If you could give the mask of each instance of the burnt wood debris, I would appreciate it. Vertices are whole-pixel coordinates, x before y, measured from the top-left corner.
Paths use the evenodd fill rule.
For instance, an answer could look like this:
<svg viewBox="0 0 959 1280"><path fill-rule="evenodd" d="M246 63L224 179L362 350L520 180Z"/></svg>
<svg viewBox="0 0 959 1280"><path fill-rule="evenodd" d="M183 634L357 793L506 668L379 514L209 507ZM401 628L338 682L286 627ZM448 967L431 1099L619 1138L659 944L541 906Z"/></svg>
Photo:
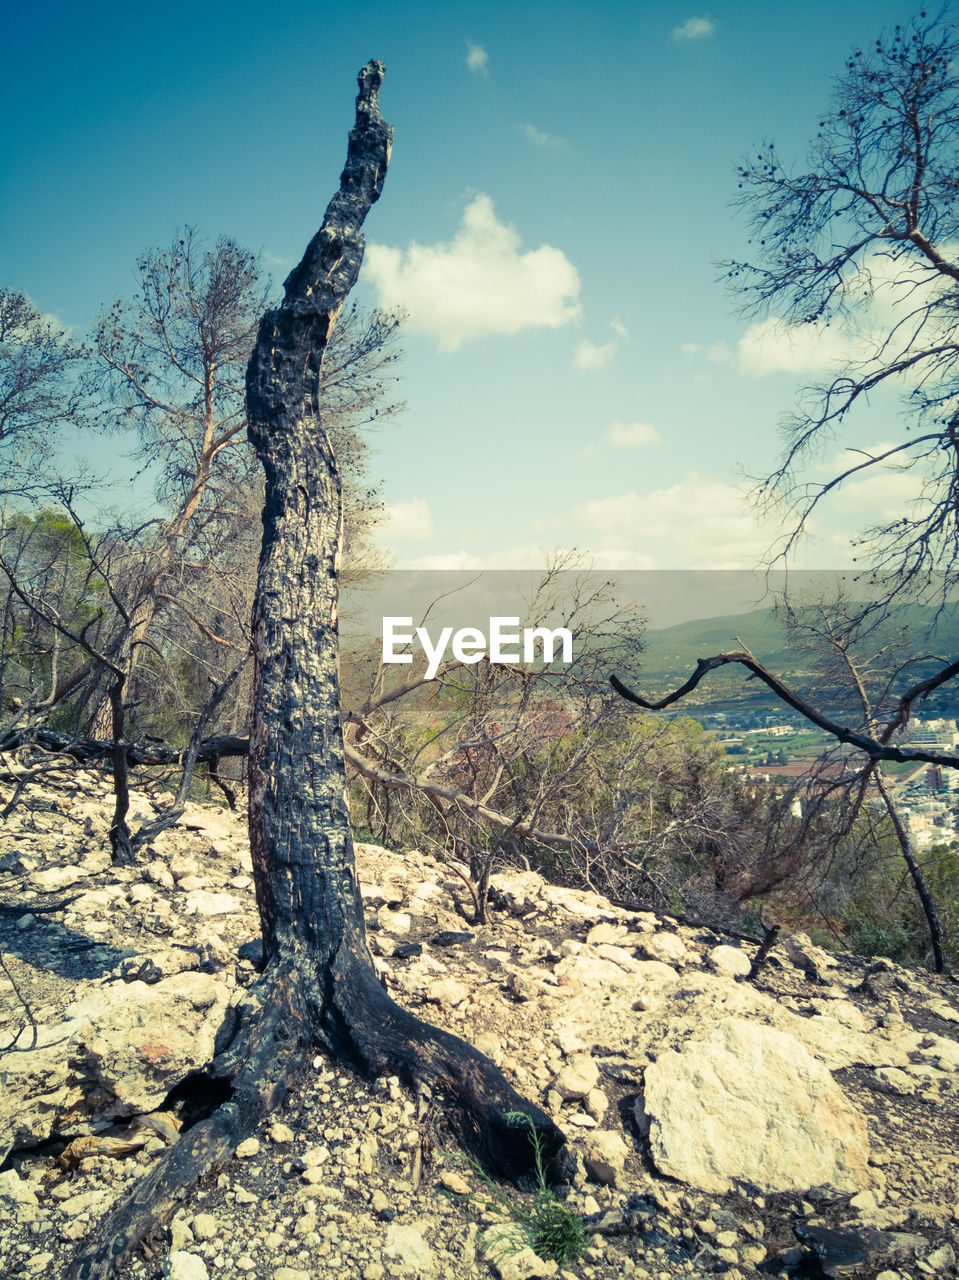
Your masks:
<svg viewBox="0 0 959 1280"><path fill-rule="evenodd" d="M264 969L219 1035L214 1058L196 1082L224 1101L185 1132L160 1162L107 1217L70 1266L69 1280L103 1280L123 1274L123 1261L187 1200L197 1182L230 1161L237 1145L280 1105L295 1073L317 1046L374 1075L390 1072L431 1097L461 1142L494 1173L521 1181L534 1171L534 1135L557 1177L565 1170L564 1136L546 1114L517 1094L492 1062L459 1038L427 1025L394 1003L381 985L368 950L346 798L337 670L337 606L341 508L341 477L323 425L316 384L325 346L360 268L365 243L360 229L385 180L393 135L377 106L384 64L372 60L359 72L356 114L340 184L302 260L286 281L283 304L264 315L247 374L249 435L266 474L264 527L253 621L255 675L250 740L250 832L256 894L264 945Z"/></svg>

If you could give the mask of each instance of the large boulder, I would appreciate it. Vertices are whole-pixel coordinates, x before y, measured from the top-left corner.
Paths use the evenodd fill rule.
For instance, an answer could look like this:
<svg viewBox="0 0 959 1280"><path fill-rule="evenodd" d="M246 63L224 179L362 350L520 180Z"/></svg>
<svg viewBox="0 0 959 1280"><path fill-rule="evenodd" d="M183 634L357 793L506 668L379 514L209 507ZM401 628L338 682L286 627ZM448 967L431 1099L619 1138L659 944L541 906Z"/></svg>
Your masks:
<svg viewBox="0 0 959 1280"><path fill-rule="evenodd" d="M123 1117L156 1111L173 1085L212 1056L214 1040L232 994L228 988L210 974L183 971L150 986L141 981L106 983L68 1008L61 1022L40 1026L36 1048L25 1052L33 1033L25 1029L14 1048L0 1056L0 1150L11 1138L16 1147L42 1141L56 1134L75 1136L97 1132Z"/></svg>
<svg viewBox="0 0 959 1280"><path fill-rule="evenodd" d="M856 1192L872 1184L868 1169L869 1145L866 1124L822 1063L813 1058L793 1035L735 1017L714 1028L707 1038L689 1043L679 1052L664 1053L645 1072L645 1091L636 1116L648 1134L652 1157L659 1171L712 1194L730 1191L735 1181L750 1182L769 1192L800 1191L822 1184L843 1192Z"/></svg>

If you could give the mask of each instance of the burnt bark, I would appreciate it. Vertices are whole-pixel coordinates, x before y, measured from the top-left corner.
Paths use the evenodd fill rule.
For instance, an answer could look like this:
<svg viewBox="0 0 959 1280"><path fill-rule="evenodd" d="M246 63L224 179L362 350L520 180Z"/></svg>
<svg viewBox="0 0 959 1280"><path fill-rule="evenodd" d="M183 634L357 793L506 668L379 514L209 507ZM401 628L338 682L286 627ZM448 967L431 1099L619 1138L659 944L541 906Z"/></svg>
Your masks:
<svg viewBox="0 0 959 1280"><path fill-rule="evenodd" d="M69 1272L69 1280L104 1280L122 1273L123 1259L175 1210L199 1179L225 1164L241 1140L282 1101L292 1075L312 1045L320 1045L372 1074L392 1072L445 1098L457 1132L491 1170L516 1179L533 1172L535 1154L529 1126L508 1114L528 1115L546 1160L558 1165L565 1139L547 1115L519 1096L490 1061L457 1037L424 1024L392 1001L377 976L367 945L349 821L337 675L337 594L341 530L341 480L321 419L316 387L324 348L361 264L364 242L359 228L382 189L393 135L377 108L384 66L373 61L360 71L355 123L339 188L301 263L286 280L284 303L264 316L247 377L249 436L266 471L264 529L254 613L254 687L250 739L250 837L266 965L207 1073L224 1084L230 1095L208 1118L191 1128L107 1220Z"/></svg>

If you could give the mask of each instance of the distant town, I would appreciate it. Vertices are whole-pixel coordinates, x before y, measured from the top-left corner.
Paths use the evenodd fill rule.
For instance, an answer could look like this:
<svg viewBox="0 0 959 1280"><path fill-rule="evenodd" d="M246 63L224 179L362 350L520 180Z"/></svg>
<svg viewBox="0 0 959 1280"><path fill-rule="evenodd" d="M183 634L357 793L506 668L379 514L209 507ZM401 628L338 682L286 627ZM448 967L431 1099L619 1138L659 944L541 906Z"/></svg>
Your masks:
<svg viewBox="0 0 959 1280"><path fill-rule="evenodd" d="M797 789L796 806L802 805L802 781L827 768L839 773L854 754L837 753L835 739L811 726L797 714L762 715L749 714L747 724L739 723L735 714L720 713L698 717L707 731L725 750L731 768L758 783ZM886 762L883 766L884 777L916 849L925 849L941 844L959 847L959 770L926 764ZM951 749L959 745L959 730L956 719L911 719L896 737L896 745ZM832 763L824 766L823 759L828 751Z"/></svg>

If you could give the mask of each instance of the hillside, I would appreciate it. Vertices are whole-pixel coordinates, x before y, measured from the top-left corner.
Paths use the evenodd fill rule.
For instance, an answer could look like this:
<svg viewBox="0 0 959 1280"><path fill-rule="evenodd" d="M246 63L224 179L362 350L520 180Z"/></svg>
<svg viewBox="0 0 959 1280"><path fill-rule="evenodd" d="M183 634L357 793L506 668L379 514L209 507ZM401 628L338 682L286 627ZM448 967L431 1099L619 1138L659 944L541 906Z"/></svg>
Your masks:
<svg viewBox="0 0 959 1280"><path fill-rule="evenodd" d="M770 608L695 620L660 629L647 630L643 666L633 685L645 692L663 693L678 686L692 671L698 659L745 646L763 665L800 691L810 683L810 658L789 638L774 611ZM731 666L712 673L687 700L676 707L677 711L739 712L743 709L769 711L783 706L771 692L757 682L748 680L748 672ZM917 636L916 653L937 653L951 660L959 653L959 620L954 611L942 617L933 630L934 611L931 607L910 606L898 621ZM923 716L959 716L959 689L944 688L931 697L922 709ZM934 664L923 664L910 672L902 687L933 673ZM876 648L891 634L891 627L878 634Z"/></svg>
<svg viewBox="0 0 959 1280"><path fill-rule="evenodd" d="M959 1214L959 992L953 983L891 965L828 957L800 935L778 946L757 982L744 980L754 948L648 913L621 910L595 894L549 886L534 872L505 872L494 878L494 924L480 931L455 912L458 878L429 856L360 845L356 853L371 945L382 978L396 998L481 1048L562 1126L574 1160L568 1204L587 1219L588 1252L562 1269L564 1280L778 1273L815 1275L844 1261L843 1275L954 1274ZM160 837L143 867L114 868L104 850L109 804L107 783L87 773L67 792L33 787L0 836L0 893L17 911L0 913L2 1043L17 1045L0 1055L3 1219L0 1251L9 1280L62 1276L68 1259L118 1194L129 1190L212 1099L180 1083L207 1059L218 1031L254 976L259 947L244 823L226 810L192 805L178 827ZM466 1164L445 1124L442 1098L410 1097L397 1079L365 1080L319 1053L285 1105L128 1269L131 1279L318 1280L322 1277L450 1276L462 1280L559 1275L557 1266L529 1251L489 1186Z"/></svg>

